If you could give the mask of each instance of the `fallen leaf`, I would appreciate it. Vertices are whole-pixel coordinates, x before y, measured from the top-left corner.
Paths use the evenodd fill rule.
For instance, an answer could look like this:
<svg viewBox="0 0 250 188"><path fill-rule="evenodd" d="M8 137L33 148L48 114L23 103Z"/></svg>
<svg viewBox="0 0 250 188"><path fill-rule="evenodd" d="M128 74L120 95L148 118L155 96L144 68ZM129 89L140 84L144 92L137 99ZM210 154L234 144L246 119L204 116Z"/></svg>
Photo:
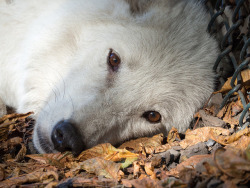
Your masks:
<svg viewBox="0 0 250 188"><path fill-rule="evenodd" d="M45 188L52 188L57 187L58 183L58 181L54 181L49 183L48 183Z"/></svg>
<svg viewBox="0 0 250 188"><path fill-rule="evenodd" d="M240 99L236 102L234 103L233 103L231 111L232 111L231 115L234 117L235 116L241 112L243 110L243 106Z"/></svg>
<svg viewBox="0 0 250 188"><path fill-rule="evenodd" d="M1 167L0 168L0 181L2 181L4 179L5 175L4 169Z"/></svg>
<svg viewBox="0 0 250 188"><path fill-rule="evenodd" d="M125 149L117 149L110 144L108 143L104 143L106 144L100 144L90 149L83 151L77 158L77 160L82 161L93 158L98 157L102 157L106 160L110 160L116 162L120 161L124 159L125 159L125 161L122 165L122 168L124 168L128 166L134 162L138 158L138 154L132 153Z"/></svg>
<svg viewBox="0 0 250 188"><path fill-rule="evenodd" d="M223 100L222 94L221 93L217 93L217 94L212 95L208 103L207 107L204 108L207 113L208 111L210 115L215 116L217 116L215 115L219 112L219 108Z"/></svg>
<svg viewBox="0 0 250 188"><path fill-rule="evenodd" d="M250 87L250 70L248 69L241 71L242 81L242 85L243 85L247 88L245 89L249 89ZM218 93L225 93L231 90L232 88L230 84L232 77L230 77L230 79L229 77L223 86L219 91L214 92L215 94ZM237 83L237 79L236 79L234 84L236 85Z"/></svg>
<svg viewBox="0 0 250 188"><path fill-rule="evenodd" d="M166 172L167 177L168 176L172 176L179 177L179 173L186 168L189 168L194 169L198 163L200 163L203 159L207 159L211 157L211 155L196 155L194 156L193 156L189 158L183 162L177 165L177 167L172 169L171 170Z"/></svg>
<svg viewBox="0 0 250 188"><path fill-rule="evenodd" d="M133 175L134 177L138 177L138 176L140 172L141 167L139 161L135 161L134 163L133 161Z"/></svg>
<svg viewBox="0 0 250 188"><path fill-rule="evenodd" d="M122 181L124 185L129 187L131 186L137 188L164 188L161 186L161 182L157 180L153 180L150 178L142 178L144 179L136 180L122 180Z"/></svg>
<svg viewBox="0 0 250 188"><path fill-rule="evenodd" d="M28 155L26 156L37 161L41 163L50 165L55 166L60 168L64 168L66 164L66 157L68 157L72 159L73 157L73 156L70 152L66 152L64 153L60 153L44 154L38 154Z"/></svg>
<svg viewBox="0 0 250 188"><path fill-rule="evenodd" d="M23 120L32 114L34 113L30 112L29 113L23 114L12 114L6 115L0 118L0 142L1 142L7 139L8 134L11 130L12 129L18 124L18 121L22 121Z"/></svg>
<svg viewBox="0 0 250 188"><path fill-rule="evenodd" d="M222 173L216 166L209 164L211 163L205 162L204 161L203 166L204 166L206 170L206 174L210 176L214 176L218 177L222 175Z"/></svg>
<svg viewBox="0 0 250 188"><path fill-rule="evenodd" d="M113 162L114 161L109 161L99 157L97 157L95 158L89 159L85 161L81 162L77 168L72 170L74 173L74 174L78 173L79 170L85 170L90 173L93 173L99 176L103 176L107 178L116 179L118 178L119 172L121 165L121 164Z"/></svg>
<svg viewBox="0 0 250 188"><path fill-rule="evenodd" d="M199 174L198 173L196 170L197 169L189 168L184 168L184 169L180 171L179 176L180 180L181 180L185 183L191 185L192 185L192 183Z"/></svg>
<svg viewBox="0 0 250 188"><path fill-rule="evenodd" d="M170 144L177 140L178 141L180 141L181 140L177 129L175 127L171 127L173 128L169 131L167 139L167 143Z"/></svg>
<svg viewBox="0 0 250 188"><path fill-rule="evenodd" d="M122 184L126 187L132 188L133 186L131 180L126 179L122 179Z"/></svg>
<svg viewBox="0 0 250 188"><path fill-rule="evenodd" d="M1 182L0 183L0 187L10 187L23 184L25 183L40 182L44 180L44 179L48 179L48 177L53 177L53 179L58 180L58 174L56 172L52 171L43 172L42 173L43 169L38 170L40 171L36 171L29 174L27 174L17 177L10 178Z"/></svg>
<svg viewBox="0 0 250 188"><path fill-rule="evenodd" d="M226 136L230 134L230 132L228 129L224 129L219 127L201 127L203 128L199 128L192 131L187 131L185 135L185 139L180 142L180 146L184 149L188 147L196 144L200 142L204 142L214 137L214 135L226 135Z"/></svg>
<svg viewBox="0 0 250 188"><path fill-rule="evenodd" d="M163 187L176 188L174 187L179 188L186 188L189 186L182 181L174 177L168 177L166 178L161 181L161 184Z"/></svg>
<svg viewBox="0 0 250 188"><path fill-rule="evenodd" d="M179 142L176 141L170 144L161 145L155 148L154 151L155 155L157 153L161 153L170 149L175 146L179 146L180 145Z"/></svg>
<svg viewBox="0 0 250 188"><path fill-rule="evenodd" d="M22 144L20 143L24 140L22 138L18 137L13 137L15 138L11 138L7 140L2 143L0 143L0 148L3 149L12 148L17 145Z"/></svg>
<svg viewBox="0 0 250 188"><path fill-rule="evenodd" d="M141 152L145 151L148 154L150 154L154 152L156 147L161 146L162 144L163 138L163 134L159 134L149 138L145 137L143 138L139 138L135 140L133 140L126 142L119 147L121 149L125 148L129 150L134 150L134 152Z"/></svg>
<svg viewBox="0 0 250 188"><path fill-rule="evenodd" d="M239 123L239 119L234 118L232 114L232 108L235 104L235 102L231 102L228 106L225 114L223 118L223 121L231 125L231 126L238 125Z"/></svg>
<svg viewBox="0 0 250 188"><path fill-rule="evenodd" d="M221 119L222 119L225 114L227 110L228 105L227 107L227 105L225 106L220 110L219 111L217 115L216 116Z"/></svg>
<svg viewBox="0 0 250 188"><path fill-rule="evenodd" d="M146 162L144 167L145 171L147 174L148 176L149 174L150 178L156 180L157 178L156 177L156 173L154 171L154 165L153 167L151 160L150 162Z"/></svg>
<svg viewBox="0 0 250 188"><path fill-rule="evenodd" d="M246 180L250 178L250 160L247 160L246 156L241 152L241 150L234 148L229 148L225 149L223 148L219 148L215 151L214 156L214 160L217 167L226 175L233 178L238 178L244 180Z"/></svg>
<svg viewBox="0 0 250 188"><path fill-rule="evenodd" d="M15 161L19 161L23 160L25 155L26 155L27 149L25 145L23 144L21 144L21 148L15 158Z"/></svg>
<svg viewBox="0 0 250 188"><path fill-rule="evenodd" d="M217 117L215 117L211 115L205 114L207 113L203 110L199 110L199 113L202 119L203 123L205 127L209 126L218 127L223 127L223 126L227 124L222 120Z"/></svg>
<svg viewBox="0 0 250 188"><path fill-rule="evenodd" d="M96 178L86 178L77 176L71 179L68 179L63 182L60 182L60 184L58 184L58 187L114 187L117 185L117 180L110 179L104 178L103 178L100 180L99 180ZM65 185L66 183L66 186ZM70 186L67 186L68 185Z"/></svg>
<svg viewBox="0 0 250 188"><path fill-rule="evenodd" d="M250 135L250 128L246 128L244 129L239 131L229 136L227 136L219 135L211 131L211 139L212 139L219 143L223 145L227 145L234 142L238 140L243 136L244 136L244 135L249 137Z"/></svg>

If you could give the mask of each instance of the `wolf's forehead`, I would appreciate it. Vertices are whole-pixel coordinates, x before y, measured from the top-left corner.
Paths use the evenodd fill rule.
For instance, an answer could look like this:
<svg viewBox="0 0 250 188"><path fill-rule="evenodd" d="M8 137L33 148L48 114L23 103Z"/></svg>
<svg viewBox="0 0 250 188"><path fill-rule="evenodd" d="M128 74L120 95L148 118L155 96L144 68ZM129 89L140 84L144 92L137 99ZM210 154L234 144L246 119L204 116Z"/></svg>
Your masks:
<svg viewBox="0 0 250 188"><path fill-rule="evenodd" d="M139 66L132 69L125 70L121 70L116 81L115 82L113 90L114 90L118 97L118 100L125 101L129 101L135 105L151 105L160 103L164 102L167 97L172 91L171 87L169 88L168 86L171 81L166 75L163 70L159 68L155 69L156 68L148 66L142 67Z"/></svg>

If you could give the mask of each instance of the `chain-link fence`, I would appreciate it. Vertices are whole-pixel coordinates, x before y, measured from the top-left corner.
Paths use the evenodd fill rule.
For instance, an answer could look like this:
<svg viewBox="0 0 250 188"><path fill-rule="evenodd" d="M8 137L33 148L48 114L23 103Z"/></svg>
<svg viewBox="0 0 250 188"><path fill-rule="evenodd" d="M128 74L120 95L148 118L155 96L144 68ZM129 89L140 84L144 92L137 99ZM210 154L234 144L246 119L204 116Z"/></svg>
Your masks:
<svg viewBox="0 0 250 188"><path fill-rule="evenodd" d="M223 101L221 105L221 109L226 104L230 96L236 92L240 98L244 109L240 117L239 122L242 130L250 124L250 118L249 113L250 105L249 101L250 97L250 92L248 89L250 85L249 81L243 83L242 72L250 68L250 0L207 0L206 4L211 15L211 19L207 28L208 32L212 34L212 35L216 35L220 42L221 53L219 55L214 65L214 70L217 70L218 66L226 59L226 63L230 63L233 67L234 71L230 85L231 85L232 89L228 92Z"/></svg>

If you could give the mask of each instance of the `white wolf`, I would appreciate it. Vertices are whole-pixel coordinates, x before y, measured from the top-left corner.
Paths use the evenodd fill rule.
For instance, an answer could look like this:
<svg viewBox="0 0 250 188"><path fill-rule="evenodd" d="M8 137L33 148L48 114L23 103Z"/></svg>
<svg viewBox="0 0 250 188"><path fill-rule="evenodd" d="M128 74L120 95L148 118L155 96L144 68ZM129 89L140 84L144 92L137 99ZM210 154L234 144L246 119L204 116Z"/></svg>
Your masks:
<svg viewBox="0 0 250 188"><path fill-rule="evenodd" d="M17 112L23 112L33 111L36 122L33 139L36 148L40 153L70 150L76 153L100 143L105 142L116 144L133 137L146 136L161 132L167 132L173 125L183 132L188 127L194 113L208 98L213 90L214 75L212 67L218 53L216 41L206 31L209 17L202 4L193 0L66 0L8 0L0 0L0 97L6 105L16 108Z"/></svg>

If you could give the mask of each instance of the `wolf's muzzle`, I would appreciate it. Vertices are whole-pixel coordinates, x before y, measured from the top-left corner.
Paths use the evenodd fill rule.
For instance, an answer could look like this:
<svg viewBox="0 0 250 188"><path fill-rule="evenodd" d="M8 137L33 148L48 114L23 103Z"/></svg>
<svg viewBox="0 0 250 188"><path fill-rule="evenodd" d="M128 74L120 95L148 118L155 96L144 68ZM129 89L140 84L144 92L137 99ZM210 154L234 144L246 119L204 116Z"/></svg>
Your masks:
<svg viewBox="0 0 250 188"><path fill-rule="evenodd" d="M80 135L77 129L74 124L66 120L64 120L57 123L52 132L51 138L55 149L61 152L68 151L73 151L71 152L75 155L78 155L85 147Z"/></svg>

